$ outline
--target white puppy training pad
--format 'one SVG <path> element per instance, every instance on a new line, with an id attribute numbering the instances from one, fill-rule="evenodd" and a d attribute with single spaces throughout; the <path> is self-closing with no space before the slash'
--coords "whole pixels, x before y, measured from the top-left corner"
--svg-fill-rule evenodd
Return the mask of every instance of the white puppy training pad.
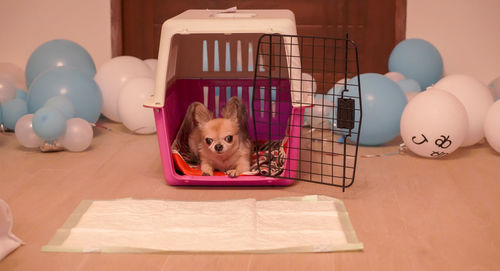
<path id="1" fill-rule="evenodd" d="M 332 251 L 363 250 L 363 245 L 358 240 L 342 201 L 330 197 L 313 195 L 301 197 L 280 198 L 258 201 L 254 199 L 248 199 L 221 201 L 175 201 L 123 199 L 108 201 L 83 201 L 47 245 L 41 251 L 54 252 L 100 252 L 109 253 L 132 252 L 140 253 L 155 252 L 211 252 L 240 253 L 328 252 Z"/>

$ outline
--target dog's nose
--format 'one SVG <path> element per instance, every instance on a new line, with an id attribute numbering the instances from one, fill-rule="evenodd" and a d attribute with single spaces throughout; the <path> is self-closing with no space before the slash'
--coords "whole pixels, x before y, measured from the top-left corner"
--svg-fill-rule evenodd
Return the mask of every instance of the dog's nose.
<path id="1" fill-rule="evenodd" d="M 219 144 L 216 144 L 215 147 L 214 147 L 217 152 L 221 152 L 223 149 L 223 145 Z"/>

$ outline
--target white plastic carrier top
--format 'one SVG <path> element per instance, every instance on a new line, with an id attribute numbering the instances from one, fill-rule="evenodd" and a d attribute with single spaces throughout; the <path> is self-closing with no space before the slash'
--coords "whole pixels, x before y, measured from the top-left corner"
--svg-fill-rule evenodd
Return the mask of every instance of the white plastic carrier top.
<path id="1" fill-rule="evenodd" d="M 167 78 L 167 72 L 172 39 L 175 34 L 212 34 L 253 33 L 295 35 L 297 34 L 294 14 L 289 10 L 279 10 L 275 9 L 259 10 L 238 10 L 234 7 L 226 10 L 188 10 L 164 22 L 162 26 L 157 68 L 156 74 L 155 91 L 154 95 L 144 103 L 144 106 L 154 108 L 162 108 L 164 105 L 167 82 L 170 78 Z M 300 78 L 300 59 L 295 57 L 288 65 L 290 78 Z M 298 95 L 292 95 L 297 97 L 292 97 L 292 101 L 296 106 L 299 100 L 301 104 L 311 103 L 312 98 L 311 93 L 303 93 L 302 98 Z M 299 56 L 298 42 L 294 42 L 296 46 L 286 47 L 286 54 L 289 55 Z M 291 80 L 291 88 L 298 91 L 301 87 L 297 80 Z M 288 38 L 284 37 L 285 42 L 292 44 L 292 38 Z"/>

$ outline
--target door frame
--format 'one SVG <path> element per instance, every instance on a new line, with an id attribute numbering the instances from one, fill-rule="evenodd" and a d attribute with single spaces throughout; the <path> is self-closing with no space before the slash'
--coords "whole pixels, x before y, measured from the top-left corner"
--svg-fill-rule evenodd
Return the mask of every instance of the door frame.
<path id="1" fill-rule="evenodd" d="M 123 54 L 123 41 L 122 37 L 123 33 L 122 24 L 122 0 L 110 0 L 111 18 L 111 41 L 112 57 L 119 56 Z M 402 41 L 406 38 L 406 30 L 407 8 L 407 0 L 395 0 L 395 39 L 394 44 L 397 44 Z"/>

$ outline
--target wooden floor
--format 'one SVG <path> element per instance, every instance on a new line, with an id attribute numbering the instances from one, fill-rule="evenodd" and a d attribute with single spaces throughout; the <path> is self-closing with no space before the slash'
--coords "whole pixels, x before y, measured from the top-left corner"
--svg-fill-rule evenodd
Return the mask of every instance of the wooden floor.
<path id="1" fill-rule="evenodd" d="M 0 134 L 0 197 L 10 205 L 14 218 L 13 232 L 26 243 L 0 262 L 0 270 L 265 270 L 500 270 L 500 157 L 486 143 L 473 147 L 460 149 L 447 159 L 437 160 L 423 159 L 410 154 L 373 158 L 359 157 L 357 176 L 354 185 L 343 194 L 339 188 L 302 182 L 287 187 L 255 188 L 172 187 L 166 184 L 163 177 L 156 135 L 135 136 L 119 124 L 103 122 L 113 131 L 98 130 L 89 150 L 79 153 L 64 152 L 48 153 L 25 149 L 18 144 L 14 135 Z M 264 199 L 281 196 L 298 196 L 307 194 L 322 194 L 338 198 L 344 201 L 359 239 L 364 243 L 365 249 L 361 252 L 301 254 L 100 254 L 41 253 L 40 248 L 44 246 L 82 200 L 107 200 L 125 197 L 188 200 L 203 200 L 249 198 Z M 398 145 L 361 149 L 361 155 L 395 152 Z"/>

